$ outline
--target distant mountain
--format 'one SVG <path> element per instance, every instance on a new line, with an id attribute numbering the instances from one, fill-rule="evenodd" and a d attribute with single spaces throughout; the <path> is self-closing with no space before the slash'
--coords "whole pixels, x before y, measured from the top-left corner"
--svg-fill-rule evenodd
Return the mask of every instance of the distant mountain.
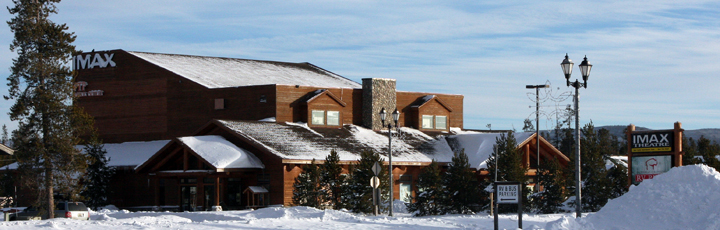
<path id="1" fill-rule="evenodd" d="M 697 141 L 701 136 L 703 136 L 708 139 L 720 143 L 720 129 L 714 128 L 707 128 L 709 129 L 685 130 L 684 136 L 688 138 L 692 138 Z M 628 127 L 621 125 L 613 125 L 609 126 L 603 126 L 595 127 L 595 130 L 606 129 L 613 135 L 617 136 L 620 140 L 621 139 L 625 140 L 625 135 L 624 130 Z M 643 127 L 636 126 L 636 131 L 652 130 L 647 128 Z M 543 133 L 549 132 L 552 135 L 553 131 L 544 130 Z"/>
<path id="2" fill-rule="evenodd" d="M 688 138 L 694 138 L 692 139 L 697 140 L 702 136 L 712 141 L 716 141 L 720 144 L 720 129 L 714 128 L 707 128 L 709 129 L 685 130 L 684 136 Z M 624 131 L 628 126 L 616 125 L 613 126 L 604 126 L 596 127 L 596 131 L 597 130 L 604 128 L 608 130 L 612 134 L 620 138 L 625 139 Z M 644 127 L 640 127 L 636 126 L 636 131 L 651 130 Z"/>

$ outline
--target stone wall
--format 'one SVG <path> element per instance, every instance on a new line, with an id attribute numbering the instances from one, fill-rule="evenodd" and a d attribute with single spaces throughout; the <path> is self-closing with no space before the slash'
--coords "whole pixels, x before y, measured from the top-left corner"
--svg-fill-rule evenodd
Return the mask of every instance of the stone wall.
<path id="1" fill-rule="evenodd" d="M 392 120 L 392 116 L 391 114 L 396 108 L 397 95 L 396 94 L 396 79 L 372 78 L 363 78 L 362 83 L 363 95 L 362 99 L 363 103 L 362 112 L 363 126 L 375 130 L 382 129 L 382 122 L 379 114 L 383 107 L 385 108 L 387 115 L 386 120 Z"/>

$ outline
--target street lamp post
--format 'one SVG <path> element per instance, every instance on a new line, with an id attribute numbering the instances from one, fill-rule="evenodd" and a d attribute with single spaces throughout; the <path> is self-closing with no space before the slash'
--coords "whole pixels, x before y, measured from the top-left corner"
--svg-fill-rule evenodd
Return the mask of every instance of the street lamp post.
<path id="1" fill-rule="evenodd" d="M 570 77 L 572 73 L 573 62 L 569 58 L 567 54 L 561 64 L 567 83 L 568 88 L 570 86 L 575 87 L 574 102 L 576 119 L 575 117 L 575 132 L 576 130 L 575 138 L 576 144 L 575 148 L 576 154 L 575 153 L 576 193 L 576 218 L 580 218 L 582 212 L 581 189 L 581 169 L 580 146 L 579 116 L 579 87 L 587 88 L 587 82 L 592 66 L 587 60 L 586 56 L 579 66 L 583 79 L 583 83 L 579 82 L 576 78 L 575 82 L 570 82 Z"/>
<path id="2" fill-rule="evenodd" d="M 391 122 L 388 122 L 387 126 L 388 128 L 388 132 L 389 144 L 388 151 L 389 173 L 389 185 L 390 201 L 389 216 L 393 216 L 393 207 L 394 197 L 393 191 L 394 183 L 393 185 L 392 160 L 392 136 L 391 132 L 393 127 Z M 394 121 L 397 130 L 397 126 L 400 114 L 396 108 L 392 114 L 392 118 Z M 387 114 L 385 108 L 381 108 L 380 117 L 384 127 Z"/>
<path id="3" fill-rule="evenodd" d="M 536 193 L 540 191 L 539 183 L 540 155 L 540 146 L 539 125 L 539 89 L 542 88 L 548 88 L 551 86 L 547 85 L 526 85 L 526 89 L 536 89 L 536 141 L 537 159 L 535 187 L 535 191 Z"/>

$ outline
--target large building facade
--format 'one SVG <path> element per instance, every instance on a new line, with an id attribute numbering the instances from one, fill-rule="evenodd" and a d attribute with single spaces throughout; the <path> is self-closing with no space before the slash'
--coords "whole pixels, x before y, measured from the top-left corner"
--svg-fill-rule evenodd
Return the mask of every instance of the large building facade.
<path id="1" fill-rule="evenodd" d="M 77 103 L 95 118 L 96 127 L 111 156 L 111 164 L 118 169 L 110 201 L 120 207 L 162 206 L 210 210 L 214 207 L 233 209 L 271 205 L 292 205 L 292 185 L 303 165 L 315 160 L 323 161 L 332 149 L 340 153 L 342 164 L 348 165 L 358 160 L 360 151 L 375 151 L 387 157 L 387 135 L 379 115 L 383 108 L 390 112 L 396 109 L 401 113 L 398 125 L 402 127 L 393 140 L 394 197 L 398 199 L 413 195 L 415 182 L 421 168 L 435 160 L 443 164 L 449 163 L 454 152 L 465 150 L 480 176 L 496 134 L 451 135 L 463 129 L 463 95 L 398 91 L 394 79 L 368 78 L 358 83 L 309 63 L 294 63 L 111 50 L 79 54 L 75 59 Z M 535 141 L 541 141 L 541 159 L 559 158 L 565 165 L 568 159 L 543 139 L 528 133 L 516 134 L 520 148 L 525 152 L 523 161 L 529 169 L 535 161 Z"/>

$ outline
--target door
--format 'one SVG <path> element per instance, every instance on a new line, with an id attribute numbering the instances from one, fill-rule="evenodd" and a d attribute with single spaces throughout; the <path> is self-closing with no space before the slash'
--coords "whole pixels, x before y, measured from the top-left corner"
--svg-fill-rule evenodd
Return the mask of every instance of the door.
<path id="1" fill-rule="evenodd" d="M 203 210 L 210 211 L 213 205 L 214 207 L 215 205 L 215 193 L 216 193 L 215 189 L 215 185 L 205 185 L 204 188 L 204 199 Z"/>
<path id="2" fill-rule="evenodd" d="M 182 186 L 181 189 L 181 202 L 180 207 L 181 211 L 195 211 L 195 209 L 197 205 L 196 200 L 197 202 L 197 187 L 195 186 Z"/>

